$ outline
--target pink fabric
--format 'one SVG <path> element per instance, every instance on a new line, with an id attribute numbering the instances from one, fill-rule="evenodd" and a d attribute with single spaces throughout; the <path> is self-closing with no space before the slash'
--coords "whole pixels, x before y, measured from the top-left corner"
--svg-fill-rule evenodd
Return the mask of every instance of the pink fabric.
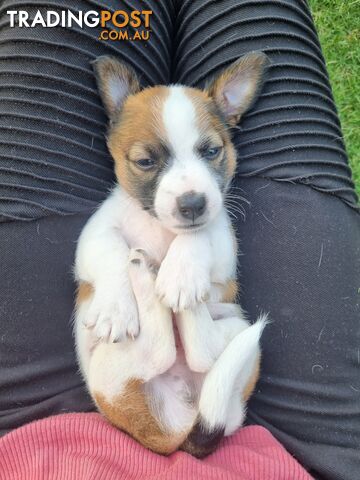
<path id="1" fill-rule="evenodd" d="M 97 413 L 60 415 L 32 423 L 10 433 L 0 440 L 0 480 L 162 480 L 308 480 L 312 478 L 306 472 L 264 428 L 256 426 L 244 428 L 230 438 L 224 440 L 216 452 L 204 460 L 200 461 L 182 452 L 178 452 L 166 458 L 152 453 L 142 447 L 128 436 L 111 426 Z"/>

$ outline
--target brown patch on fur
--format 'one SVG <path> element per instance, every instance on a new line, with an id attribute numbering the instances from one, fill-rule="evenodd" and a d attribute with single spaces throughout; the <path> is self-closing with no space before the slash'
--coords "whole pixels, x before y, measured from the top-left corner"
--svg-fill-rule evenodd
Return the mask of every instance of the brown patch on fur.
<path id="1" fill-rule="evenodd" d="M 238 291 L 238 288 L 236 280 L 231 280 L 225 285 L 223 293 L 222 300 L 225 303 L 234 303 L 236 299 Z"/>
<path id="2" fill-rule="evenodd" d="M 145 184 L 156 188 L 156 178 L 159 171 L 168 160 L 170 152 L 165 127 L 162 120 L 163 106 L 170 92 L 169 87 L 159 86 L 145 89 L 139 92 L 134 87 L 135 95 L 128 96 L 123 103 L 122 108 L 112 120 L 108 141 L 108 146 L 115 163 L 115 172 L 119 182 L 130 195 L 136 198 L 140 197 Z M 237 156 L 226 124 L 218 107 L 206 91 L 192 88 L 184 88 L 184 92 L 192 102 L 196 112 L 197 124 L 201 136 L 213 142 L 215 146 L 224 145 L 223 151 L 209 166 L 218 171 L 220 178 L 224 178 L 223 187 L 231 180 L 235 172 Z M 155 157 L 157 167 L 147 171 L 143 170 L 136 165 L 136 161 Z M 103 100 L 106 105 L 106 94 L 102 93 Z M 148 198 L 148 194 L 143 194 Z"/>
<path id="3" fill-rule="evenodd" d="M 166 142 L 165 128 L 162 122 L 162 113 L 163 105 L 168 95 L 168 88 L 159 85 L 158 87 L 148 88 L 127 99 L 117 121 L 110 130 L 108 145 L 115 162 L 115 172 L 119 182 L 128 193 L 136 197 L 136 181 L 141 182 L 150 180 L 157 175 L 157 169 L 150 171 L 143 171 L 135 165 L 135 161 L 142 159 L 139 155 L 143 150 L 145 156 L 146 149 L 150 148 L 155 151 L 161 150 L 161 144 Z"/>
<path id="4" fill-rule="evenodd" d="M 164 455 L 168 455 L 176 451 L 186 438 L 188 432 L 182 433 L 177 435 L 164 432 L 159 424 L 150 411 L 143 389 L 143 382 L 137 379 L 133 379 L 128 381 L 127 385 L 121 395 L 111 403 L 100 393 L 95 392 L 93 396 L 100 411 L 110 422 L 118 428 L 126 432 L 145 447 L 157 453 Z"/>
<path id="5" fill-rule="evenodd" d="M 260 366 L 261 356 L 260 353 L 257 359 L 257 362 L 252 375 L 246 387 L 245 388 L 243 395 L 243 399 L 246 403 L 248 401 L 254 390 L 260 375 Z"/>
<path id="6" fill-rule="evenodd" d="M 234 147 L 224 118 L 221 111 L 217 106 L 212 97 L 207 91 L 203 91 L 196 89 L 187 88 L 186 93 L 193 103 L 196 112 L 197 126 L 200 132 L 200 136 L 204 136 L 207 138 L 213 138 L 215 146 L 220 142 L 215 140 L 220 137 L 224 148 L 222 155 L 221 155 L 210 164 L 216 169 L 220 169 L 224 161 L 225 155 L 224 172 L 227 180 L 231 180 L 235 172 L 237 155 Z"/>
<path id="7" fill-rule="evenodd" d="M 93 286 L 89 283 L 85 282 L 81 282 L 78 287 L 77 291 L 76 302 L 76 306 L 78 306 L 87 300 L 93 295 L 94 291 L 94 290 Z"/>
<path id="8" fill-rule="evenodd" d="M 237 154 L 232 142 L 229 139 L 226 144 L 227 160 L 227 167 L 226 171 L 227 177 L 228 179 L 232 179 L 235 173 L 237 162 Z"/>

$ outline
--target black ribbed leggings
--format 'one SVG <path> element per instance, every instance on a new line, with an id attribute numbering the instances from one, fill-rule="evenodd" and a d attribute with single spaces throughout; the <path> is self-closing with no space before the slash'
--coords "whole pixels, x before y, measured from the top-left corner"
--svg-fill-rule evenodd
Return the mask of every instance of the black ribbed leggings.
<path id="1" fill-rule="evenodd" d="M 10 28 L 6 10 L 25 9 L 31 13 L 41 7 L 84 10 L 120 8 L 116 0 L 4 0 L 0 5 L 0 224 L 1 271 L 0 284 L 0 429 L 3 433 L 33 419 L 65 411 L 85 411 L 93 408 L 77 373 L 71 326 L 74 288 L 71 272 L 76 239 L 86 220 L 114 181 L 111 161 L 104 142 L 106 120 L 96 89 L 90 61 L 102 54 L 113 54 L 133 65 L 145 84 L 177 82 L 200 86 L 215 73 L 247 51 L 261 49 L 272 59 L 269 77 L 259 102 L 233 133 L 239 156 L 234 192 L 249 199 L 245 221 L 239 216 L 236 225 L 240 241 L 239 276 L 242 287 L 241 302 L 253 320 L 261 310 L 269 312 L 273 322 L 264 332 L 262 377 L 249 407 L 248 422 L 264 425 L 319 479 L 357 480 L 360 470 L 360 324 L 359 320 L 360 254 L 360 225 L 351 175 L 324 62 L 309 11 L 304 0 L 139 0 L 121 2 L 121 7 L 154 10 L 150 42 L 99 42 L 97 29 Z"/>

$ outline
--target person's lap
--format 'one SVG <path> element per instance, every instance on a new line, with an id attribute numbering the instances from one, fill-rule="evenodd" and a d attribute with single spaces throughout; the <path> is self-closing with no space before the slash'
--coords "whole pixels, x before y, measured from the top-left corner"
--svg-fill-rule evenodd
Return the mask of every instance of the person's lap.
<path id="1" fill-rule="evenodd" d="M 0 174 L 3 220 L 9 220 L 0 227 L 0 241 L 3 253 L 3 273 L 0 283 L 2 311 L 0 390 L 0 429 L 3 433 L 32 419 L 64 411 L 84 411 L 92 408 L 77 372 L 71 334 L 72 293 L 71 266 L 77 235 L 94 206 L 104 197 L 112 179 L 111 164 L 100 132 L 104 132 L 105 122 L 88 62 L 99 55 L 112 53 L 132 63 L 147 84 L 175 81 L 202 86 L 211 75 L 247 51 L 258 49 L 267 52 L 272 62 L 267 83 L 259 102 L 234 133 L 239 150 L 238 173 L 232 195 L 247 197 L 245 222 L 239 212 L 234 212 L 242 254 L 239 258 L 240 300 L 252 320 L 261 311 L 269 311 L 273 323 L 267 327 L 263 339 L 263 363 L 261 379 L 249 407 L 248 422 L 266 426 L 319 478 L 350 480 L 360 466 L 356 450 L 360 444 L 360 410 L 358 305 L 360 225 L 349 169 L 317 39 L 304 2 L 292 0 L 277 3 L 234 0 L 178 2 L 176 54 L 172 50 L 170 39 L 175 35 L 175 13 L 169 2 L 148 1 L 140 4 L 154 10 L 151 42 L 145 47 L 139 43 L 103 43 L 78 33 L 49 32 L 45 43 L 14 43 L 14 37 L 26 34 L 4 27 L 0 37 L 13 40 L 0 45 L 0 58 L 23 49 L 22 54 L 43 55 L 68 64 L 49 71 L 48 63 L 33 64 L 13 59 L 0 68 L 1 113 L 17 112 L 18 116 L 9 118 L 14 128 L 9 133 L 5 120 L 0 126 L 4 140 L 0 153 L 10 167 L 23 173 Z M 28 94 L 31 86 L 33 104 L 16 102 L 16 97 Z M 47 104 L 38 110 L 37 100 L 63 107 L 60 113 Z M 100 6 L 116 8 L 117 2 L 99 2 Z M 169 69 L 173 52 L 175 59 L 173 71 Z M 71 81 L 65 89 L 60 77 Z M 69 49 L 58 48 L 59 43 L 68 43 Z M 29 78 L 23 72 L 37 73 Z M 85 1 L 78 8 L 86 9 Z"/>
<path id="2" fill-rule="evenodd" d="M 350 173 L 323 61 L 312 23 L 304 3 L 290 0 L 275 7 L 275 2 L 250 2 L 234 0 L 214 3 L 210 12 L 210 2 L 194 1 L 180 17 L 180 52 L 177 60 L 179 78 L 183 81 L 202 85 L 210 75 L 248 50 L 261 49 L 269 55 L 272 64 L 264 91 L 254 109 L 244 120 L 234 135 L 239 149 L 238 172 L 231 201 L 242 195 L 250 202 L 249 206 L 239 199 L 246 212 L 246 218 L 243 222 L 238 211 L 236 223 L 241 252 L 239 259 L 240 301 L 253 320 L 262 311 L 269 312 L 272 323 L 265 331 L 263 338 L 263 358 L 261 378 L 249 407 L 248 422 L 267 426 L 317 477 L 351 479 L 359 468 L 360 422 L 359 345 L 359 316 L 358 287 L 360 279 L 360 225 Z M 199 5 L 209 3 L 209 11 L 201 10 Z"/>

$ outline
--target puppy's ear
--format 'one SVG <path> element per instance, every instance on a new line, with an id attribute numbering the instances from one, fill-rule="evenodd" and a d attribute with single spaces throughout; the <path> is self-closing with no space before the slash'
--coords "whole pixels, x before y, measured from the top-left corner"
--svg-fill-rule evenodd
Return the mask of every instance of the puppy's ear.
<path id="1" fill-rule="evenodd" d="M 229 124 L 233 126 L 237 124 L 242 116 L 252 105 L 259 94 L 264 81 L 266 71 L 270 62 L 265 54 L 261 52 L 253 52 L 242 57 L 227 68 L 216 78 L 212 82 L 207 88 L 207 92 L 215 101 Z"/>
<path id="2" fill-rule="evenodd" d="M 101 56 L 92 63 L 95 73 L 99 90 L 105 109 L 110 121 L 114 120 L 116 115 L 121 109 L 127 97 L 140 91 L 140 85 L 137 77 L 132 68 L 110 56 Z"/>

